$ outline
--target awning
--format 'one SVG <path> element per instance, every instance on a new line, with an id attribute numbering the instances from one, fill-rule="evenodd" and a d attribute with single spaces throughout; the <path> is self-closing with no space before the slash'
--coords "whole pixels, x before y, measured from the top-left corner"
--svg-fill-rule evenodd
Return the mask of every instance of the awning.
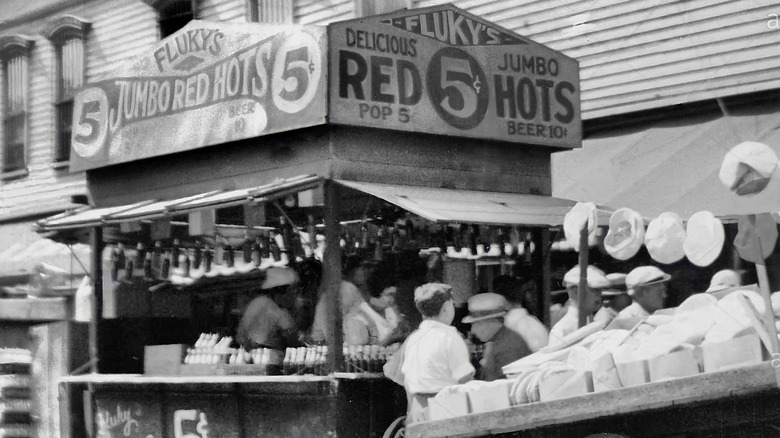
<path id="1" fill-rule="evenodd" d="M 102 208 L 87 208 L 58 215 L 39 221 L 38 226 L 41 231 L 53 231 L 120 223 L 134 221 L 159 219 L 205 209 L 218 208 L 223 208 L 255 202 L 262 202 L 296 192 L 310 189 L 315 187 L 321 183 L 322 178 L 314 175 L 307 175 L 278 180 L 268 184 L 249 188 L 226 191 L 214 191 L 177 199 L 160 201 L 156 200 L 151 200 L 128 205 Z"/>
<path id="2" fill-rule="evenodd" d="M 43 263 L 60 269 L 71 275 L 83 275 L 88 272 L 90 264 L 90 249 L 88 245 L 79 244 L 69 245 L 58 243 L 43 237 L 34 232 L 35 223 L 30 222 L 0 225 L 0 270 L 0 278 L 11 278 L 29 276 L 37 265 Z"/>
<path id="3" fill-rule="evenodd" d="M 751 214 L 780 210 L 780 179 L 776 178 L 762 193 L 748 197 L 737 196 L 726 189 L 720 181 L 718 175 L 723 157 L 731 148 L 744 141 L 757 141 L 770 145 L 780 157 L 780 108 L 772 109 L 755 109 L 758 114 L 736 114 L 726 117 L 701 117 L 682 120 L 667 120 L 648 127 L 633 129 L 585 140 L 581 149 L 552 154 L 553 195 L 615 208 L 628 207 L 647 217 L 654 217 L 665 211 L 675 212 L 685 219 L 697 211 L 707 210 L 724 219 L 732 219 L 738 215 Z"/>
<path id="4" fill-rule="evenodd" d="M 459 223 L 552 226 L 562 225 L 565 215 L 576 203 L 565 199 L 546 196 L 438 188 L 359 182 L 336 180 L 342 185 L 377 197 L 433 222 L 450 223 Z M 604 224 L 608 223 L 610 211 L 599 209 L 599 222 Z"/>

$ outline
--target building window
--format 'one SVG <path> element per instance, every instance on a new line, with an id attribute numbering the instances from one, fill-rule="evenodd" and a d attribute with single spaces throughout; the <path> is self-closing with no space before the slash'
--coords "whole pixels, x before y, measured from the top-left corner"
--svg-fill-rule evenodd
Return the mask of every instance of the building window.
<path id="1" fill-rule="evenodd" d="M 167 2 L 159 8 L 159 21 L 161 34 L 161 38 L 165 38 L 171 35 L 183 27 L 189 22 L 194 19 L 194 12 L 193 5 L 191 0 L 179 0 Z"/>
<path id="2" fill-rule="evenodd" d="M 70 157 L 73 104 L 74 96 L 84 83 L 85 73 L 85 60 L 84 56 L 86 35 L 90 28 L 90 23 L 72 16 L 65 16 L 55 20 L 45 29 L 44 33 L 52 42 L 56 50 L 57 62 L 57 74 L 55 88 L 55 132 L 54 163 L 67 163 Z"/>
<path id="3" fill-rule="evenodd" d="M 2 168 L 3 178 L 26 169 L 27 116 L 28 90 L 29 86 L 28 63 L 33 44 L 32 40 L 19 36 L 5 36 L 0 39 L 0 60 L 2 64 L 3 81 L 2 88 L 3 143 L 2 152 Z"/>
<path id="4" fill-rule="evenodd" d="M 254 22 L 277 24 L 292 24 L 294 21 L 294 0 L 248 0 L 248 9 L 249 21 Z"/>
<path id="5" fill-rule="evenodd" d="M 411 8 L 411 0 L 354 0 L 355 17 L 363 17 L 388 13 L 403 9 L 407 9 Z"/>

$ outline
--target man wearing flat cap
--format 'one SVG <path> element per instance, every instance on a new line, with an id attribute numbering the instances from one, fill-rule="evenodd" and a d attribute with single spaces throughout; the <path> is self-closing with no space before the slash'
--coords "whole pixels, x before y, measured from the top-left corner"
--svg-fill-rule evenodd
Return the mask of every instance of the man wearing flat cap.
<path id="1" fill-rule="evenodd" d="M 606 329 L 630 329 L 637 323 L 662 308 L 667 294 L 667 284 L 671 277 L 655 266 L 642 266 L 634 269 L 626 276 L 626 286 L 628 290 L 628 294 L 633 300 L 632 304 L 621 311 Z"/>
<path id="2" fill-rule="evenodd" d="M 618 314 L 632 303 L 632 299 L 627 292 L 625 279 L 627 275 L 623 273 L 611 273 L 606 275 L 609 286 L 601 291 L 602 301 L 601 307 L 594 317 L 594 321 L 603 321 L 608 324 L 617 317 Z"/>
<path id="3" fill-rule="evenodd" d="M 549 341 L 549 345 L 559 343 L 566 336 L 579 328 L 579 319 L 578 288 L 580 277 L 580 271 L 579 266 L 575 266 L 564 275 L 563 283 L 566 288 L 571 303 L 568 308 L 566 315 L 553 326 L 550 332 Z M 586 272 L 587 284 L 585 290 L 585 297 L 584 308 L 587 316 L 586 321 L 591 323 L 594 313 L 601 307 L 601 290 L 609 287 L 609 283 L 603 271 L 593 266 L 588 266 Z"/>
<path id="4" fill-rule="evenodd" d="M 433 397 L 444 387 L 469 381 L 473 378 L 475 370 L 471 363 L 468 348 L 456 328 L 451 325 L 455 314 L 450 285 L 439 283 L 429 283 L 416 288 L 414 292 L 415 304 L 423 319 L 418 328 L 407 339 L 404 345 L 405 350 L 401 367 L 408 403 L 407 424 L 427 420 L 427 412 L 428 400 Z"/>
<path id="5" fill-rule="evenodd" d="M 471 332 L 481 341 L 485 343 L 485 349 L 476 378 L 481 380 L 490 381 L 505 378 L 502 367 L 530 354 L 530 349 L 521 335 L 504 326 L 504 317 L 507 312 L 508 304 L 506 299 L 501 295 L 494 293 L 482 293 L 472 296 L 468 301 L 469 314 L 461 321 L 466 324 L 471 324 Z"/>

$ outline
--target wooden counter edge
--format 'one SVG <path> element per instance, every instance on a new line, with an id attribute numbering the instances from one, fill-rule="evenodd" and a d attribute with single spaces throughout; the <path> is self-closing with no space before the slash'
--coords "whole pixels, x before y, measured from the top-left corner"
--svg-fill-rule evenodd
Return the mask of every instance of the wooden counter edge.
<path id="1" fill-rule="evenodd" d="M 446 437 L 467 437 L 524 430 L 554 424 L 570 423 L 582 420 L 714 399 L 727 396 L 752 393 L 777 387 L 775 372 L 768 361 L 756 365 L 649 384 L 558 400 L 521 405 L 502 410 L 410 425 L 406 429 L 409 438 Z"/>

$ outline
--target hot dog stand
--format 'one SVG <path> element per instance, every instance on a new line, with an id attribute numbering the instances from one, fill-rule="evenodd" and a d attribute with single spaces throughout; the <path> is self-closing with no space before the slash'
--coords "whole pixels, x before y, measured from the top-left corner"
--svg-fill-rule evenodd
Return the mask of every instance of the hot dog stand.
<path id="1" fill-rule="evenodd" d="M 193 22 L 149 50 L 148 54 L 119 68 L 112 79 L 86 86 L 75 99 L 71 171 L 86 171 L 92 207 L 45 219 L 38 225 L 51 239 L 87 237 L 93 246 L 95 293 L 89 344 L 94 373 L 64 378 L 60 389 L 68 402 L 62 413 L 72 436 L 204 437 L 285 436 L 379 436 L 390 422 L 404 412 L 403 389 L 376 373 L 357 372 L 344 365 L 339 288 L 343 253 L 377 254 L 380 249 L 414 259 L 422 248 L 466 250 L 476 264 L 508 270 L 523 249 L 549 292 L 549 251 L 527 249 L 550 247 L 549 226 L 560 225 L 572 202 L 550 197 L 550 152 L 579 146 L 581 139 L 578 68 L 576 61 L 452 6 L 447 5 L 331 24 L 329 28 Z M 171 367 L 161 375 L 148 372 L 150 345 L 193 344 L 198 333 L 233 330 L 235 295 L 266 278 L 260 259 L 278 263 L 280 251 L 291 268 L 313 257 L 322 261 L 321 292 L 327 301 L 327 324 L 333 336 L 318 351 L 319 371 L 277 375 L 233 372 L 225 361 L 216 366 L 188 363 L 180 349 L 154 359 Z M 216 277 L 195 277 L 201 250 L 229 269 Z M 410 288 L 425 281 L 425 272 L 407 278 Z M 263 250 L 280 242 L 272 259 Z M 238 272 L 242 241 L 245 271 Z M 163 257 L 162 277 L 154 265 Z M 230 263 L 216 254 L 230 254 Z"/>

